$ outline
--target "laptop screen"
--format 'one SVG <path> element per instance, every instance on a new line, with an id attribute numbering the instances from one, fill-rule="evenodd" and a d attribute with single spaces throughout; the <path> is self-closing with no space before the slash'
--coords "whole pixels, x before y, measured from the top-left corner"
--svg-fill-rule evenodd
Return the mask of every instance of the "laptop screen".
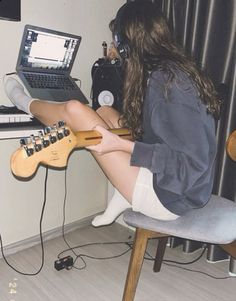
<path id="1" fill-rule="evenodd" d="M 17 70 L 35 71 L 50 72 L 57 72 L 61 73 L 70 72 L 79 46 L 81 41 L 81 37 L 44 28 L 36 27 L 37 26 L 26 25 L 25 28 L 22 40 L 17 64 Z"/>

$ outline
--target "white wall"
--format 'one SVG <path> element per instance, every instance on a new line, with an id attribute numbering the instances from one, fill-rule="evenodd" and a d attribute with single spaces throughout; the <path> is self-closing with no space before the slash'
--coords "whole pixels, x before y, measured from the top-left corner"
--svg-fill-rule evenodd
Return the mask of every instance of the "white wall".
<path id="1" fill-rule="evenodd" d="M 110 20 L 114 17 L 117 10 L 126 0 L 21 0 L 22 8 L 22 15 L 21 22 L 12 22 L 0 20 L 0 35 L 1 39 L 0 58 L 0 79 L 6 73 L 15 71 L 18 52 L 23 30 L 25 24 L 30 24 L 81 35 L 82 40 L 72 72 L 72 76 L 80 78 L 82 82 L 82 90 L 89 98 L 91 85 L 91 77 L 90 73 L 93 62 L 103 54 L 101 45 L 104 40 L 110 42 L 111 36 L 108 26 Z M 11 174 L 9 161 L 11 154 L 20 146 L 17 139 L 0 140 L 0 232 L 3 238 L 4 245 L 14 243 L 38 234 L 39 228 L 39 220 L 43 198 L 45 168 L 40 167 L 35 177 L 29 181 L 20 181 Z M 74 151 L 70 158 L 68 168 L 68 197 L 66 223 L 70 223 L 91 215 L 104 209 L 106 204 L 107 188 L 107 183 L 106 179 L 89 153 L 84 150 Z M 62 208 L 64 193 L 64 171 L 49 170 L 47 202 L 43 226 L 44 232 L 60 226 L 62 222 Z M 0 83 L 0 104 L 11 105 L 5 94 L 2 83 Z"/>

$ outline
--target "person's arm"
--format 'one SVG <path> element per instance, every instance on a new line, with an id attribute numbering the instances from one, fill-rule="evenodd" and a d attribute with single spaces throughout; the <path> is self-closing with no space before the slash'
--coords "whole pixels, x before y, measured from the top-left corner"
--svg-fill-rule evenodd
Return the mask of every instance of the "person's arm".
<path id="1" fill-rule="evenodd" d="M 131 154 L 133 151 L 134 146 L 134 142 L 127 140 L 122 138 L 117 135 L 110 132 L 106 129 L 105 128 L 100 126 L 97 126 L 93 129 L 101 133 L 102 137 L 101 143 L 100 143 L 96 145 L 85 147 L 89 150 L 94 151 L 101 155 L 109 152 L 118 151 L 123 151 Z"/>

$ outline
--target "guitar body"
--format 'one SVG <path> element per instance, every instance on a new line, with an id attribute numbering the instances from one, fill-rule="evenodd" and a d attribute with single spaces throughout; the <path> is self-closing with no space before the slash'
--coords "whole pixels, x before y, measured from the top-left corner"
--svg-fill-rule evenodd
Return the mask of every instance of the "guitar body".
<path id="1" fill-rule="evenodd" d="M 67 127 L 63 124 L 62 126 L 54 127 L 46 134 L 35 137 L 31 137 L 31 141 L 28 143 L 23 142 L 20 148 L 15 151 L 11 157 L 10 163 L 12 172 L 15 176 L 23 178 L 29 178 L 35 173 L 39 165 L 43 165 L 56 168 L 62 168 L 67 166 L 68 159 L 72 151 L 77 148 L 83 148 L 90 145 L 98 144 L 102 140 L 101 134 L 95 131 L 82 131 L 74 133 Z M 125 139 L 130 139 L 131 137 L 130 132 L 126 129 L 112 129 L 110 131 Z"/>
<path id="2" fill-rule="evenodd" d="M 229 156 L 232 160 L 236 161 L 236 130 L 232 132 L 227 141 L 226 145 L 226 149 Z"/>

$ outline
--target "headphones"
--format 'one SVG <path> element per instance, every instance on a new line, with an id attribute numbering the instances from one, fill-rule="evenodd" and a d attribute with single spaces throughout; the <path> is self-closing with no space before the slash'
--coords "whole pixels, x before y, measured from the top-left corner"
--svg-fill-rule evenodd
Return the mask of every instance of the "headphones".
<path id="1" fill-rule="evenodd" d="M 128 42 L 126 38 L 123 36 L 121 28 L 121 17 L 123 9 L 122 8 L 124 7 L 121 7 L 116 16 L 114 23 L 114 30 L 113 34 L 114 38 L 114 44 L 121 58 L 124 59 L 128 58 L 130 53 L 130 47 Z"/>

